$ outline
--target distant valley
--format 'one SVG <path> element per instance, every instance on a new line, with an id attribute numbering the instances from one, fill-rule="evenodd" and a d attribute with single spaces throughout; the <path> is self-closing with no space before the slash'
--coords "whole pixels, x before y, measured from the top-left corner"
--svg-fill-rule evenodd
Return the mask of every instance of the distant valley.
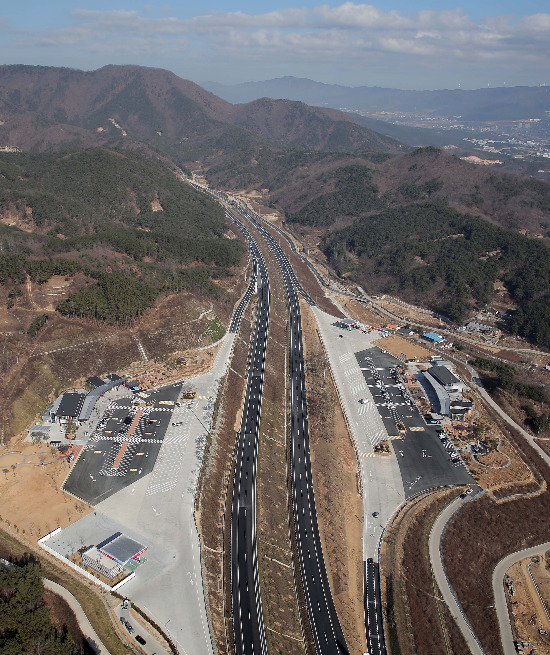
<path id="1" fill-rule="evenodd" d="M 178 242 L 186 252 L 185 275 L 234 267 L 241 254 L 236 249 L 224 253 L 212 244 L 196 249 L 192 230 L 184 235 L 160 189 L 146 169 L 145 160 L 160 159 L 168 166 L 204 176 L 214 187 L 236 192 L 260 191 L 263 204 L 277 210 L 288 226 L 342 274 L 380 292 L 389 291 L 427 305 L 460 322 L 498 296 L 503 307 L 520 306 L 509 328 L 542 345 L 550 342 L 541 322 L 546 315 L 550 277 L 546 245 L 550 242 L 550 186 L 541 181 L 489 166 L 477 166 L 432 146 L 416 149 L 361 125 L 352 115 L 328 108 L 312 107 L 296 100 L 261 98 L 236 106 L 167 71 L 129 66 L 110 66 L 88 73 L 67 69 L 5 65 L 0 68 L 0 145 L 15 147 L 23 152 L 3 154 L 3 233 L 15 242 L 29 242 L 27 259 L 85 249 L 87 258 L 104 247 L 125 251 L 135 261 L 124 273 L 158 289 L 162 267 L 181 256 L 172 252 Z M 442 112 L 460 97 L 463 111 L 473 117 L 481 105 L 507 97 L 508 117 L 527 110 L 543 114 L 548 91 L 543 87 L 535 89 L 431 94 L 373 92 L 373 102 L 398 110 L 405 97 L 424 102 L 423 111 Z M 117 177 L 120 196 L 102 211 L 103 218 L 90 220 L 91 210 L 80 201 L 94 187 L 78 178 L 89 176 L 85 162 L 107 161 L 102 184 L 107 190 L 109 176 Z M 57 206 L 47 185 L 69 170 L 78 193 Z M 279 91 L 309 88 L 319 94 L 326 87 L 288 78 L 279 83 Z M 42 188 L 33 190 L 20 181 L 35 178 L 34 168 L 43 170 Z M 525 258 L 536 261 L 529 280 L 517 278 Z M 381 225 L 389 234 L 384 245 L 375 246 L 373 225 Z M 465 258 L 459 276 L 441 263 L 455 261 L 462 251 Z M 438 223 L 447 250 L 435 246 L 433 219 Z M 105 225 L 105 212 L 111 212 L 118 232 Z M 135 171 L 142 171 L 141 181 L 127 168 L 133 157 Z M 156 198 L 164 212 L 150 213 Z M 328 88 L 334 99 L 341 88 Z M 406 227 L 391 227 L 396 219 Z M 202 261 L 202 269 L 189 263 Z M 392 239 L 398 229 L 401 240 Z M 215 238 L 222 236 L 217 224 Z M 348 101 L 343 90 L 340 102 Z"/>
<path id="2" fill-rule="evenodd" d="M 364 126 L 413 146 L 434 145 L 443 146 L 448 145 L 460 149 L 482 152 L 489 161 L 504 157 L 507 164 L 529 174 L 538 174 L 550 180 L 550 164 L 546 161 L 550 156 L 550 87 L 502 87 L 473 90 L 445 89 L 434 91 L 412 91 L 375 87 L 348 87 L 315 82 L 311 80 L 288 76 L 283 78 L 232 85 L 205 83 L 206 88 L 233 103 L 249 102 L 261 97 L 294 99 L 313 105 L 336 108 L 354 115 Z"/>

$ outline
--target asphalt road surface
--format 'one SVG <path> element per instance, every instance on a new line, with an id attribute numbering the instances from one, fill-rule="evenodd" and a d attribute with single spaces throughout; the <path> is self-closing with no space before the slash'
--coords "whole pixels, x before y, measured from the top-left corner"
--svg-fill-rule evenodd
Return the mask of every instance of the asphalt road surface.
<path id="1" fill-rule="evenodd" d="M 386 651 L 383 627 L 383 617 L 380 581 L 379 565 L 370 558 L 364 565 L 364 585 L 365 593 L 364 597 L 365 609 L 365 621 L 366 625 L 368 649 L 370 655 L 386 655 Z"/>
<path id="2" fill-rule="evenodd" d="M 457 463 L 452 462 L 450 456 L 452 445 L 450 441 L 443 442 L 439 439 L 437 431 L 442 426 L 427 424 L 414 402 L 409 401 L 407 393 L 392 371 L 401 361 L 376 347 L 357 353 L 356 357 L 375 404 L 390 436 L 398 434 L 395 422 L 402 422 L 406 428 L 405 437 L 401 440 L 394 440 L 393 444 L 401 474 L 406 498 L 428 489 L 449 485 L 476 484 L 460 459 Z"/>
<path id="3" fill-rule="evenodd" d="M 176 400 L 181 390 L 181 385 L 175 385 L 151 394 L 148 399 L 134 398 L 121 399 L 112 403 L 105 413 L 77 461 L 63 487 L 68 492 L 93 506 L 137 481 L 152 472 L 174 409 Z M 129 439 L 125 438 L 132 423 L 139 411 L 141 413 L 135 429 Z M 124 454 L 118 463 L 117 461 L 122 448 Z M 139 404 L 131 403 L 137 399 Z M 143 406 L 147 402 L 153 404 Z"/>
<path id="4" fill-rule="evenodd" d="M 267 654 L 258 569 L 256 531 L 256 474 L 262 400 L 262 394 L 270 310 L 269 281 L 264 260 L 252 236 L 235 214 L 226 210 L 228 215 L 242 231 L 247 241 L 254 264 L 254 274 L 258 297 L 255 327 L 247 374 L 247 385 L 241 425 L 239 433 L 234 473 L 231 526 L 231 577 L 233 626 L 236 655 Z"/>
<path id="5" fill-rule="evenodd" d="M 300 285 L 284 252 L 268 230 L 249 212 L 242 212 L 260 232 L 273 252 L 280 267 L 287 292 L 289 311 L 290 342 L 289 347 L 290 420 L 291 433 L 291 468 L 293 497 L 294 524 L 302 584 L 317 655 L 332 655 L 336 653 L 349 653 L 334 605 L 326 570 L 318 527 L 310 462 L 304 363 L 301 333 L 301 320 L 298 293 L 302 294 L 308 303 L 314 305 L 313 301 Z"/>

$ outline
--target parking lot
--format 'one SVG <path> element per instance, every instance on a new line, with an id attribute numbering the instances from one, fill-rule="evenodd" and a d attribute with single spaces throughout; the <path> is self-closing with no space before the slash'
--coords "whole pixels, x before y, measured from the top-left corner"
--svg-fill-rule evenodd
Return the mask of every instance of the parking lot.
<path id="1" fill-rule="evenodd" d="M 150 394 L 148 398 L 126 397 L 112 402 L 100 418 L 94 431 L 64 485 L 65 490 L 84 501 L 94 506 L 129 485 L 135 484 L 138 480 L 152 472 L 167 430 L 171 422 L 174 409 L 181 389 L 181 385 L 175 385 Z"/>
<path id="2" fill-rule="evenodd" d="M 375 405 L 389 435 L 398 436 L 397 423 L 402 423 L 405 429 L 403 437 L 393 440 L 393 446 L 401 473 L 406 498 L 424 490 L 446 485 L 471 484 L 475 482 L 463 465 L 462 461 L 452 446 L 451 441 L 439 439 L 438 431 L 442 429 L 439 425 L 427 423 L 395 372 L 395 368 L 401 361 L 377 347 L 357 352 L 356 357 Z"/>
<path id="3" fill-rule="evenodd" d="M 340 397 L 357 450 L 361 472 L 364 511 L 363 546 L 364 559 L 371 557 L 378 562 L 378 548 L 385 526 L 399 506 L 416 493 L 439 486 L 474 482 L 462 464 L 451 462 L 449 443 L 442 443 L 437 434 L 438 425 L 428 425 L 408 397 L 407 391 L 397 381 L 392 371 L 400 361 L 376 346 L 380 332 L 363 333 L 361 329 L 344 330 L 338 326 L 335 317 L 313 308 L 331 366 Z M 389 438 L 389 452 L 376 453 L 376 447 Z M 399 435 L 396 422 L 404 422 L 404 439 Z"/>

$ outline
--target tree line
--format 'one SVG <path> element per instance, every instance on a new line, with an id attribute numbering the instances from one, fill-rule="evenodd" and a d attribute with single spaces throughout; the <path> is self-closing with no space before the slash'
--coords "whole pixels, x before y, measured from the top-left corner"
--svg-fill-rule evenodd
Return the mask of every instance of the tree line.
<path id="1" fill-rule="evenodd" d="M 58 633 L 52 625 L 50 615 L 43 599 L 44 590 L 39 563 L 30 556 L 21 561 L 18 566 L 0 566 L 0 651 L 5 655 L 27 655 L 31 653 L 47 655 L 74 655 L 82 652 L 65 631 Z"/>

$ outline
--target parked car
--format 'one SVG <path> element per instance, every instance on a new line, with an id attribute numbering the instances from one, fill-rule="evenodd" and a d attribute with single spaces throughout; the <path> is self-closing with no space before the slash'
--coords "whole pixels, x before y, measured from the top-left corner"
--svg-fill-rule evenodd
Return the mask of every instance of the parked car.
<path id="1" fill-rule="evenodd" d="M 146 640 L 142 637 L 140 635 L 136 635 L 135 638 L 137 642 L 143 645 L 147 644 L 146 643 Z"/>

